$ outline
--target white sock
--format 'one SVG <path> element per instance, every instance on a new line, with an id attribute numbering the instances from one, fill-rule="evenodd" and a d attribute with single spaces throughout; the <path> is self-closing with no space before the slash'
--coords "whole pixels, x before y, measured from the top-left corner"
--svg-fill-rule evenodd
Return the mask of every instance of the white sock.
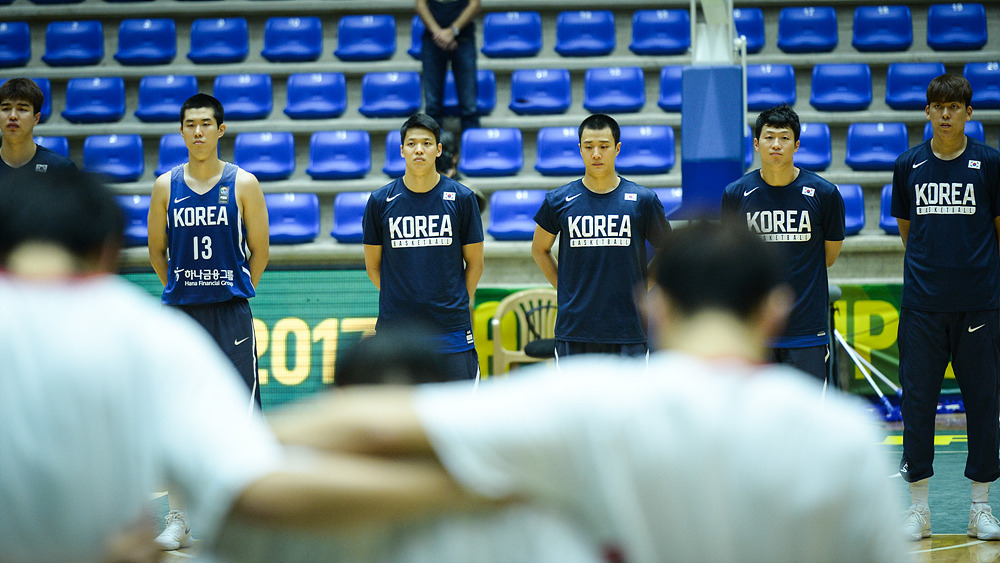
<path id="1" fill-rule="evenodd" d="M 911 499 L 911 504 L 915 506 L 921 506 L 925 508 L 929 508 L 929 477 L 918 481 L 909 483 L 909 488 Z"/>
<path id="2" fill-rule="evenodd" d="M 983 482 L 971 481 L 972 501 L 974 504 L 979 503 L 983 503 L 988 504 L 989 498 L 990 482 Z"/>

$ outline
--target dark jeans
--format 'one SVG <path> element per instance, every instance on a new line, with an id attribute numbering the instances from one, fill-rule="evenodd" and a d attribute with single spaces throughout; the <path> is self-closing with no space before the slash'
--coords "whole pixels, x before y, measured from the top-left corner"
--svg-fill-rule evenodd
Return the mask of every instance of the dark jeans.
<path id="1" fill-rule="evenodd" d="M 474 36 L 466 31 L 458 36 L 458 46 L 453 52 L 440 49 L 429 35 L 424 34 L 422 49 L 422 84 L 426 113 L 440 124 L 443 116 L 444 88 L 448 63 L 450 62 L 454 75 L 462 129 L 479 127 L 479 117 L 477 107 L 477 54 Z"/>

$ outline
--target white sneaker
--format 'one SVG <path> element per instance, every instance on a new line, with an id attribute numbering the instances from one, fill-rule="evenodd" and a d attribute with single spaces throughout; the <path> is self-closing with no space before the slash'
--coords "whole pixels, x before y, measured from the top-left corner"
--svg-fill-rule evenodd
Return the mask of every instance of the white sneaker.
<path id="1" fill-rule="evenodd" d="M 913 541 L 917 541 L 931 536 L 930 513 L 927 507 L 920 505 L 912 505 L 905 515 L 903 522 L 903 528 L 906 538 Z"/>
<path id="2" fill-rule="evenodd" d="M 193 540 L 190 527 L 187 522 L 185 514 L 181 511 L 177 510 L 171 510 L 166 517 L 166 527 L 155 540 L 162 550 L 169 551 L 193 545 Z"/>
<path id="3" fill-rule="evenodd" d="M 975 503 L 970 510 L 970 518 L 967 532 L 970 537 L 974 537 L 983 540 L 1000 540 L 1000 521 L 992 514 L 991 507 L 985 503 L 976 503 L 982 505 L 978 508 Z"/>

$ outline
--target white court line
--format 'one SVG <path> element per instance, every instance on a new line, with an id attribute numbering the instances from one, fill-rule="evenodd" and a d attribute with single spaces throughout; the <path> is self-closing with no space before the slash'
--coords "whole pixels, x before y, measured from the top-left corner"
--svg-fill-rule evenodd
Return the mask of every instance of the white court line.
<path id="1" fill-rule="evenodd" d="M 893 478 L 901 478 L 901 474 L 897 472 L 886 477 L 890 479 Z"/>
<path id="2" fill-rule="evenodd" d="M 978 544 L 985 543 L 983 540 L 974 540 L 963 544 L 959 544 L 951 546 L 932 548 L 930 549 L 916 550 L 909 553 L 926 553 L 940 551 L 963 548 Z"/>

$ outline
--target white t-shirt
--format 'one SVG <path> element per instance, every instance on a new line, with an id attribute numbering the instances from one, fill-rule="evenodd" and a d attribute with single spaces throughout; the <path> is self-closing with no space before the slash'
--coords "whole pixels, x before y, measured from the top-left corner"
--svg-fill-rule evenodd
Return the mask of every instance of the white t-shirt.
<path id="1" fill-rule="evenodd" d="M 239 492 L 257 478 L 275 468 L 283 455 L 275 439 L 259 415 L 248 419 L 246 387 L 208 335 L 185 315 L 164 307 L 128 283 L 111 276 L 32 282 L 0 274 L 0 508 L 0 557 L 17 561 L 88 561 L 100 555 L 108 535 L 136 522 L 147 506 L 151 493 L 167 485 L 183 492 L 199 538 L 211 540 Z"/>
<path id="2" fill-rule="evenodd" d="M 652 356 L 647 371 L 640 361 L 590 357 L 560 361 L 561 375 L 548 368 L 481 385 L 477 394 L 455 386 L 425 386 L 418 392 L 416 404 L 419 417 L 444 465 L 461 484 L 486 496 L 516 495 L 561 514 L 598 544 L 634 563 L 669 561 L 856 561 L 890 561 L 905 558 L 897 519 L 904 506 L 886 480 L 893 470 L 877 445 L 882 439 L 873 423 L 855 403 L 843 397 L 828 395 L 824 403 L 816 383 L 788 368 L 756 366 L 734 361 L 705 361 L 673 352 Z"/>

